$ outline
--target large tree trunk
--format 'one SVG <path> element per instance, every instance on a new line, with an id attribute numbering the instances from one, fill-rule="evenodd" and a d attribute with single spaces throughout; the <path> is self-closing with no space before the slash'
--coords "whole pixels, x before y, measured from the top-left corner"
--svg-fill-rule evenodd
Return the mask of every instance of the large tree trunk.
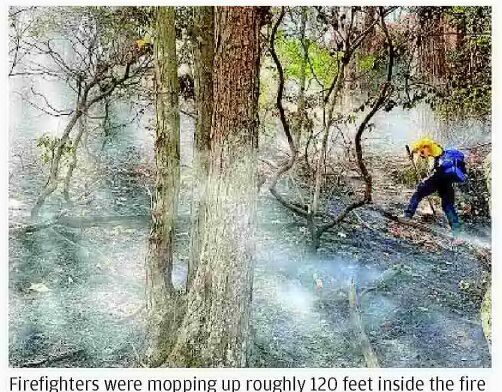
<path id="1" fill-rule="evenodd" d="M 156 137 L 155 144 L 156 179 L 152 211 L 152 221 L 146 265 L 148 322 L 147 331 L 148 340 L 146 356 L 149 364 L 155 366 L 162 360 L 170 347 L 171 329 L 177 308 L 174 302 L 176 298 L 172 283 L 173 245 L 175 221 L 179 190 L 180 164 L 178 87 L 175 34 L 175 12 L 173 7 L 159 7 L 156 11 L 155 72 Z"/>
<path id="2" fill-rule="evenodd" d="M 193 181 L 191 237 L 191 249 L 188 267 L 187 288 L 188 290 L 194 277 L 200 254 L 200 241 L 203 233 L 205 217 L 204 192 L 209 170 L 210 135 L 213 106 L 213 83 L 214 37 L 214 7 L 194 7 L 194 32 L 193 36 L 194 48 L 195 88 L 197 117 L 194 138 L 193 163 Z"/>
<path id="3" fill-rule="evenodd" d="M 177 342 L 167 364 L 173 366 L 208 367 L 225 366 L 236 367 L 245 366 L 249 339 L 249 324 L 254 262 L 254 224 L 256 189 L 258 116 L 257 112 L 259 72 L 259 34 L 262 11 L 259 7 L 217 7 L 216 11 L 215 26 L 216 47 L 213 76 L 214 109 L 212 118 L 210 168 L 205 202 L 206 226 L 211 230 L 204 230 L 198 267 L 187 298 L 187 311 L 178 335 Z"/>

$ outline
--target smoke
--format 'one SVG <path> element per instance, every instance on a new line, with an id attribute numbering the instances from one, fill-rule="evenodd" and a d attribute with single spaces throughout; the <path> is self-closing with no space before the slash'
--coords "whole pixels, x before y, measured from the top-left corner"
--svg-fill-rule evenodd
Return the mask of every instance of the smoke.
<path id="1" fill-rule="evenodd" d="M 491 237 L 489 236 L 482 236 L 471 234 L 472 233 L 462 232 L 458 237 L 458 239 L 469 244 L 470 245 L 474 247 L 487 248 L 485 249 L 491 248 Z"/>
<path id="2" fill-rule="evenodd" d="M 133 227 L 121 225 L 116 227 L 104 226 L 95 228 L 31 234 L 11 240 L 10 277 L 10 356 L 19 363 L 57 351 L 83 349 L 87 356 L 75 364 L 91 366 L 120 365 L 124 358 L 134 358 L 133 349 L 141 339 L 143 316 L 136 317 L 144 301 L 144 263 L 148 242 L 148 226 Z M 370 253 L 360 255 L 341 246 L 327 255 L 307 253 L 304 235 L 295 224 L 289 212 L 285 211 L 268 194 L 259 200 L 256 263 L 253 297 L 253 323 L 258 341 L 265 342 L 286 364 L 318 366 L 354 366 L 361 354 L 352 348 L 353 330 L 349 319 L 347 293 L 349 283 L 354 279 L 359 293 L 377 284 L 386 267 L 372 261 Z M 94 157 L 83 155 L 79 162 L 80 174 L 88 176 L 92 198 L 80 212 L 106 216 L 114 214 L 149 214 L 149 198 L 144 187 L 136 178 L 123 176 L 128 165 L 152 161 L 153 136 L 134 123 L 121 129 L 105 150 L 103 167 L 94 168 Z M 45 132 L 59 133 L 65 121 L 39 114 L 11 92 L 11 165 L 15 168 L 12 182 L 10 211 L 28 208 L 44 179 L 36 158 L 37 150 L 25 155 L 27 147 L 34 146 L 34 139 Z M 372 290 L 361 296 L 361 308 L 369 333 L 382 334 L 382 325 L 395 326 L 378 348 L 392 352 L 391 358 L 412 357 L 422 343 L 398 332 L 397 324 L 403 304 L 383 292 Z M 383 137 L 396 152 L 415 135 L 415 125 L 422 124 L 421 131 L 431 127 L 423 124 L 419 112 L 394 110 L 390 113 L 380 113 L 375 119 L 376 126 L 370 137 Z M 179 213 L 180 231 L 177 236 L 176 260 L 173 270 L 173 284 L 183 288 L 186 278 L 186 258 L 190 187 L 183 184 Z M 444 310 L 426 307 L 412 316 L 435 320 L 424 336 L 448 335 L 448 330 L 458 319 L 454 314 L 444 317 Z M 181 140 L 182 176 L 186 176 L 192 157 L 193 120 L 181 114 Z M 62 107 L 69 101 L 65 89 L 42 81 L 36 88 Z M 130 115 L 128 106 L 116 102 L 114 106 L 118 119 L 127 120 Z M 463 347 L 471 347 L 476 341 L 476 327 L 472 326 Z M 474 235 L 465 235 L 461 238 L 473 245 L 486 244 L 484 240 Z M 28 290 L 32 283 L 44 283 L 49 292 L 39 293 Z M 21 154 L 25 160 L 24 170 L 14 155 Z M 14 81 L 11 90 L 29 88 Z M 90 141 L 91 151 L 102 140 Z M 459 323 L 455 333 L 462 333 L 461 328 L 467 323 Z M 92 182 L 103 177 L 110 182 Z M 54 209 L 62 207 L 56 201 Z"/>

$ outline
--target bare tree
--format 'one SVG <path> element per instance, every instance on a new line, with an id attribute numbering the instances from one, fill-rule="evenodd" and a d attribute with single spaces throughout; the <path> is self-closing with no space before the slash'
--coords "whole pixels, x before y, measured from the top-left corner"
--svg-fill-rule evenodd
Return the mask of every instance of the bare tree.
<path id="1" fill-rule="evenodd" d="M 32 8 L 30 17 L 25 21 L 19 19 L 19 13 L 12 13 L 11 18 L 16 21 L 15 26 L 22 25 L 14 31 L 23 31 L 14 35 L 14 45 L 10 52 L 12 59 L 10 77 L 45 78 L 60 80 L 73 92 L 74 100 L 67 109 L 59 109 L 41 92 L 31 89 L 31 97 L 25 99 L 32 105 L 48 114 L 67 118 L 62 134 L 55 140 L 52 159 L 49 164 L 48 178 L 32 209 L 32 216 L 36 217 L 45 201 L 57 188 L 60 183 L 60 176 L 63 154 L 71 143 L 74 151 L 64 182 L 65 186 L 65 197 L 69 199 L 68 189 L 71 176 L 76 166 L 76 152 L 85 129 L 81 127 L 72 144 L 71 134 L 82 117 L 93 118 L 92 111 L 105 99 L 122 92 L 133 86 L 137 86 L 139 82 L 150 69 L 151 59 L 149 45 L 138 45 L 138 25 L 144 22 L 136 20 L 135 9 L 128 7 L 115 9 L 94 7 L 76 8 L 55 7 L 47 9 Z"/>
<path id="2" fill-rule="evenodd" d="M 318 249 L 320 238 L 324 232 L 342 222 L 352 210 L 365 204 L 371 202 L 371 177 L 364 162 L 361 142 L 363 134 L 373 116 L 383 105 L 388 96 L 392 74 L 394 58 L 393 44 L 385 24 L 385 17 L 393 8 L 379 8 L 379 13 L 370 23 L 366 23 L 362 29 L 356 28 L 356 17 L 358 12 L 362 12 L 359 6 L 346 9 L 337 10 L 330 18 L 324 17 L 331 23 L 336 45 L 340 50 L 341 55 L 337 57 L 337 71 L 330 85 L 322 89 L 322 111 L 321 146 L 315 168 L 312 194 L 310 203 L 306 206 L 299 205 L 288 200 L 277 191 L 277 185 L 282 176 L 294 166 L 298 155 L 298 149 L 292 137 L 290 123 L 283 108 L 284 72 L 283 67 L 275 50 L 275 41 L 277 32 L 285 13 L 283 8 L 272 29 L 270 40 L 270 51 L 278 72 L 279 81 L 276 104 L 279 112 L 280 118 L 290 149 L 290 156 L 279 168 L 272 177 L 269 186 L 271 192 L 281 204 L 289 209 L 297 215 L 305 219 L 311 236 L 312 248 Z M 369 111 L 360 124 L 356 132 L 354 142 L 358 168 L 365 183 L 365 189 L 363 198 L 349 205 L 336 217 L 331 217 L 319 212 L 320 206 L 321 186 L 323 179 L 323 172 L 328 146 L 329 136 L 336 121 L 343 117 L 339 114 L 335 114 L 335 110 L 342 94 L 347 68 L 357 50 L 377 24 L 383 29 L 389 49 L 389 61 L 387 77 Z M 328 224 L 321 221 L 327 218 L 331 219 Z"/>

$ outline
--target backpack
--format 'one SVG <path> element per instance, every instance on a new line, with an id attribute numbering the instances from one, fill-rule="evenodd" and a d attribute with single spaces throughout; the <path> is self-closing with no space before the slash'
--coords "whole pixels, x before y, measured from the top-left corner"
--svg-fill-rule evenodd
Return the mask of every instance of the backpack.
<path id="1" fill-rule="evenodd" d="M 464 155 L 461 151 L 454 149 L 445 149 L 443 153 L 439 158 L 438 162 L 438 166 L 443 172 L 445 174 L 449 176 L 456 182 L 464 183 L 466 179 Z"/>

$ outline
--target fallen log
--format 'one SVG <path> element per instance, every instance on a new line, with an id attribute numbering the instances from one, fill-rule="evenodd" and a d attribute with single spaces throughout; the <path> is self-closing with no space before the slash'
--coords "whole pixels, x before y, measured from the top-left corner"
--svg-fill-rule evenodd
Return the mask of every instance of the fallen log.
<path id="1" fill-rule="evenodd" d="M 24 233 L 29 233 L 48 228 L 57 225 L 73 228 L 86 228 L 98 226 L 111 226 L 125 224 L 144 224 L 150 221 L 150 215 L 126 215 L 104 216 L 74 216 L 62 215 L 55 218 L 52 218 L 43 222 L 39 222 L 31 224 L 15 226 L 9 228 L 9 232 L 21 234 Z"/>
<path id="2" fill-rule="evenodd" d="M 354 280 L 352 280 L 350 284 L 348 294 L 350 318 L 354 329 L 354 334 L 365 359 L 366 364 L 368 368 L 380 368 L 378 359 L 374 351 L 365 331 L 359 308 L 359 304 Z"/>
<path id="3" fill-rule="evenodd" d="M 148 222 L 150 219 L 150 215 L 118 215 L 114 216 L 88 216 L 82 217 L 64 216 L 57 220 L 58 224 L 73 228 L 82 228 L 98 226 L 105 225 L 109 225 L 113 226 L 127 223 L 130 224 L 140 224 Z"/>

